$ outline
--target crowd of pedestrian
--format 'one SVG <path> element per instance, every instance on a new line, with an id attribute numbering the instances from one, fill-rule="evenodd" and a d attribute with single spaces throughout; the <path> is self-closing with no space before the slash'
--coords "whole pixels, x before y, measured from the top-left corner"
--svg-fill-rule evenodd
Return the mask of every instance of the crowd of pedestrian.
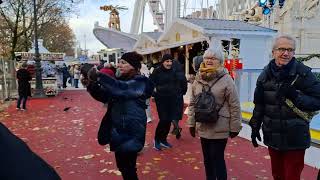
<path id="1" fill-rule="evenodd" d="M 147 124 L 154 120 L 150 111 L 150 99 L 154 99 L 158 113 L 159 119 L 154 135 L 154 149 L 160 151 L 166 148 L 174 148 L 174 144 L 169 142 L 167 137 L 172 126 L 172 133 L 180 140 L 182 128 L 178 123 L 182 118 L 184 107 L 183 97 L 186 93 L 188 88 L 188 82 L 183 70 L 183 66 L 169 54 L 164 54 L 157 62 L 157 66 L 151 70 L 143 63 L 143 57 L 135 52 L 128 52 L 122 55 L 116 68 L 107 62 L 95 68 L 88 65 L 69 67 L 64 65 L 61 69 L 63 77 L 63 88 L 67 87 L 67 79 L 71 79 L 71 83 L 76 89 L 80 80 L 94 99 L 107 105 L 107 110 L 101 122 L 98 134 L 98 142 L 102 145 L 110 144 L 111 151 L 115 154 L 116 164 L 124 179 L 129 180 L 138 179 L 136 168 L 138 153 L 144 148 Z M 272 48 L 272 59 L 259 76 L 254 94 L 254 105 L 253 115 L 250 121 L 252 143 L 254 147 L 258 146 L 257 140 L 261 141 L 260 128 L 263 133 L 263 142 L 268 148 L 271 159 L 272 176 L 276 180 L 299 180 L 304 166 L 304 160 L 305 150 L 310 147 L 309 119 L 304 115 L 320 109 L 320 83 L 312 73 L 310 68 L 297 61 L 294 56 L 296 46 L 295 39 L 285 34 L 275 38 Z M 218 47 L 209 47 L 203 55 L 194 59 L 193 66 L 196 74 L 192 79 L 190 101 L 188 108 L 188 118 L 187 123 L 189 133 L 193 137 L 199 136 L 203 155 L 206 178 L 208 180 L 227 180 L 227 168 L 225 163 L 224 154 L 228 139 L 238 136 L 241 129 L 241 111 L 239 97 L 235 84 L 233 80 L 224 66 L 224 57 L 222 49 Z M 17 108 L 26 109 L 26 101 L 29 94 L 30 78 L 23 66 L 17 73 L 19 85 L 19 98 L 17 104 Z"/>

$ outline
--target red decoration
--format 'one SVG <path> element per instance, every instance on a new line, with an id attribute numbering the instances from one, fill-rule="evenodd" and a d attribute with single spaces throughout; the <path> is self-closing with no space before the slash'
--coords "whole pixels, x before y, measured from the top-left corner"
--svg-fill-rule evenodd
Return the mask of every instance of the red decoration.
<path id="1" fill-rule="evenodd" d="M 236 75 L 235 71 L 239 69 L 243 69 L 243 64 L 241 59 L 227 59 L 224 61 L 224 65 L 225 67 L 229 72 L 232 78 L 235 79 Z"/>

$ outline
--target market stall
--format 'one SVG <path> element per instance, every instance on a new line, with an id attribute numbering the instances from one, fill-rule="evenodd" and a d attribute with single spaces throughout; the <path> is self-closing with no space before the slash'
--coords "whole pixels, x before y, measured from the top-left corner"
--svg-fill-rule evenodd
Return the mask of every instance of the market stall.
<path id="1" fill-rule="evenodd" d="M 49 52 L 46 48 L 43 47 L 43 40 L 39 39 L 39 50 L 41 62 L 42 74 L 42 79 L 43 87 L 47 96 L 53 96 L 58 94 L 60 88 L 59 77 L 59 67 L 62 66 L 64 58 L 64 53 L 53 53 Z M 33 77 L 30 83 L 31 83 L 31 91 L 32 93 L 35 88 L 35 60 L 34 62 L 35 52 L 33 47 L 30 51 L 26 52 L 15 52 L 15 56 L 19 58 L 19 60 L 18 64 L 22 62 L 27 62 L 28 64 L 28 69 L 32 76 Z"/>

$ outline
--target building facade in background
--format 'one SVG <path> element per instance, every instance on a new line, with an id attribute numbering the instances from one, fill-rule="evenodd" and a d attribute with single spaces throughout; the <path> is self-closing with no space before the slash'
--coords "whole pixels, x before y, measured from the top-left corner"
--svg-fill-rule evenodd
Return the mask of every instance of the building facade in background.
<path id="1" fill-rule="evenodd" d="M 243 20 L 258 25 L 278 30 L 279 33 L 284 33 L 289 34 L 297 38 L 297 43 L 296 54 L 300 55 L 304 55 L 315 54 L 319 53 L 319 48 L 317 47 L 320 43 L 320 15 L 319 0 L 289 0 L 285 1 L 284 7 L 279 9 L 278 0 L 274 2 L 276 2 L 270 14 L 266 15 L 262 15 L 262 8 L 257 6 L 257 0 L 240 0 L 236 1 L 232 0 L 220 0 L 217 6 L 217 17 L 220 19 L 239 20 Z"/>

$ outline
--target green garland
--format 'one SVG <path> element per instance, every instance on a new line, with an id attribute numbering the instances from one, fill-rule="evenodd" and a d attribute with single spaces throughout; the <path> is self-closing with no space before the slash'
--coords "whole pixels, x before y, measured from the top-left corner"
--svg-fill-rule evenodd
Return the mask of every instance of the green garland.
<path id="1" fill-rule="evenodd" d="M 308 61 L 313 58 L 316 57 L 320 59 L 320 54 L 312 54 L 306 57 L 299 57 L 295 58 L 298 59 L 296 60 L 301 62 Z M 319 81 L 320 81 L 320 73 L 318 72 L 316 72 L 312 73 L 316 76 Z"/>
<path id="2" fill-rule="evenodd" d="M 307 61 L 315 57 L 319 58 L 320 60 L 320 54 L 312 54 L 306 57 L 297 57 L 296 59 L 301 62 Z"/>

